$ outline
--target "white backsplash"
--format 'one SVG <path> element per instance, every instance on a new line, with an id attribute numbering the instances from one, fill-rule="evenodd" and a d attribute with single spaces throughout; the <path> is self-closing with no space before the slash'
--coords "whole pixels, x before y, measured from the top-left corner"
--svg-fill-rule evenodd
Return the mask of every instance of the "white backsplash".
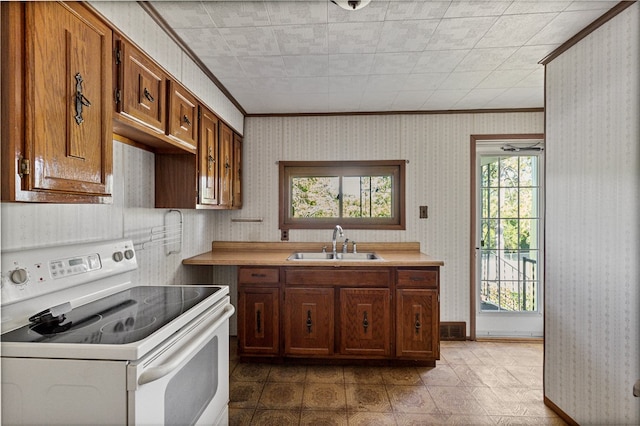
<path id="1" fill-rule="evenodd" d="M 1 221 L 2 225 L 1 246 L 3 251 L 101 240 L 137 237 L 140 230 L 149 230 L 153 227 L 164 225 L 166 209 L 154 209 L 154 154 L 114 141 L 114 189 L 113 204 L 97 205 L 78 204 L 74 205 L 19 203 L 1 203 Z M 137 251 L 139 266 L 135 280 L 142 284 L 154 285 L 211 283 L 211 268 L 187 266 L 181 264 L 182 259 L 210 250 L 215 228 L 216 212 L 206 211 L 183 210 L 184 220 L 183 227 L 184 235 L 181 253 L 167 256 L 164 247 L 156 246 Z"/>

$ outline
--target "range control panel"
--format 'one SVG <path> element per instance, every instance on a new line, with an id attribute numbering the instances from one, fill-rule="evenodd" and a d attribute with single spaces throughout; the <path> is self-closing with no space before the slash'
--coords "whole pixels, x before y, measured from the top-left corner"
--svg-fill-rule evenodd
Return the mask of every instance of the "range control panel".
<path id="1" fill-rule="evenodd" d="M 39 248 L 28 250 L 8 252 L 2 252 L 1 293 L 2 306 L 22 300 L 40 296 L 84 284 L 100 280 L 138 268 L 133 243 L 129 240 L 112 241 L 53 247 Z"/>

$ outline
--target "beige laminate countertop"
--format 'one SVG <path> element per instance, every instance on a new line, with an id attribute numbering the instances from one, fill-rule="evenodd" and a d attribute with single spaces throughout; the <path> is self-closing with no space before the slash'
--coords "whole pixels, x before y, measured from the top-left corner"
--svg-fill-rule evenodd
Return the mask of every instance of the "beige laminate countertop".
<path id="1" fill-rule="evenodd" d="M 385 267 L 402 266 L 443 266 L 445 262 L 433 258 L 421 252 L 419 243 L 358 243 L 358 253 L 374 252 L 383 259 L 376 260 L 286 260 L 293 252 L 321 252 L 323 246 L 327 246 L 327 251 L 331 252 L 331 243 L 253 242 L 227 242 L 213 241 L 212 250 L 183 260 L 183 264 L 190 265 L 267 266 L 290 266 L 294 267 L 317 266 L 330 266 L 334 267 L 347 266 Z M 337 246 L 341 248 L 341 242 Z"/>

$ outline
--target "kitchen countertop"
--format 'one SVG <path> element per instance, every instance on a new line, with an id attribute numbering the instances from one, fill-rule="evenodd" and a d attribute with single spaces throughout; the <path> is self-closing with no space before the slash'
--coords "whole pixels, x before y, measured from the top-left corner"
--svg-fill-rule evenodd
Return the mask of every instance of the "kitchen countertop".
<path id="1" fill-rule="evenodd" d="M 189 265 L 266 266 L 289 266 L 294 267 L 317 266 L 333 267 L 346 266 L 387 267 L 402 266 L 411 266 L 415 267 L 428 266 L 443 266 L 444 262 L 421 252 L 419 242 L 394 243 L 357 243 L 359 253 L 374 252 L 383 259 L 377 260 L 287 260 L 287 257 L 296 252 L 321 252 L 323 247 L 327 247 L 327 252 L 331 252 L 331 243 L 311 242 L 245 242 L 213 241 L 212 250 L 183 260 L 183 264 Z M 342 245 L 339 241 L 338 246 L 339 252 Z"/>

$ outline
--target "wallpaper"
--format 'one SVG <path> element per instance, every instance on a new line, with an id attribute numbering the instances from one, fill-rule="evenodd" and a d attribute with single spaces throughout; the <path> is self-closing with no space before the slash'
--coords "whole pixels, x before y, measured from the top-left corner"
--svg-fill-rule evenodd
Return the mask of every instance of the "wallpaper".
<path id="1" fill-rule="evenodd" d="M 579 424 L 640 424 L 640 399 L 632 396 L 633 383 L 640 378 L 640 288 L 639 284 L 640 231 L 639 215 L 640 205 L 640 4 L 636 3 L 546 66 L 547 137 L 546 142 L 547 167 L 546 232 L 546 314 L 544 391 L 547 397 Z"/>
<path id="2" fill-rule="evenodd" d="M 469 322 L 469 278 L 470 134 L 543 133 L 543 113 L 484 113 L 477 114 L 392 115 L 264 118 L 247 118 L 245 123 L 244 152 L 244 201 L 242 210 L 218 213 L 215 228 L 215 239 L 235 241 L 279 241 L 278 216 L 278 160 L 357 160 L 404 159 L 409 161 L 406 167 L 407 179 L 407 229 L 403 231 L 345 230 L 346 237 L 357 242 L 419 241 L 422 251 L 445 262 L 441 275 L 441 320 Z M 331 230 L 290 230 L 289 241 L 331 241 Z M 215 268 L 214 279 L 235 284 L 236 276 L 229 268 Z M 428 205 L 429 219 L 418 219 L 419 205 Z M 261 219 L 261 222 L 231 222 L 233 218 Z"/>

